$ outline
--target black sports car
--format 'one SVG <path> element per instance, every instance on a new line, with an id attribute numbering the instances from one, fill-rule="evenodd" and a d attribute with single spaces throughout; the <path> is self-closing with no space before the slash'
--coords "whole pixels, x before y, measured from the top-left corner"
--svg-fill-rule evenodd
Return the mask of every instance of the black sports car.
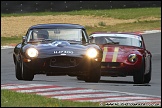
<path id="1" fill-rule="evenodd" d="M 95 44 L 90 44 L 85 28 L 83 26 L 76 24 L 40 24 L 32 26 L 28 29 L 28 30 L 25 36 L 22 37 L 22 42 L 16 45 L 14 49 L 13 58 L 15 66 L 15 74 L 17 79 L 20 80 L 29 80 L 29 81 L 33 80 L 35 74 L 46 74 L 47 76 L 64 75 L 75 76 L 80 77 L 78 76 L 84 77 L 85 82 L 98 82 L 100 79 L 100 71 L 102 56 L 102 49 L 100 49 L 100 47 Z"/>

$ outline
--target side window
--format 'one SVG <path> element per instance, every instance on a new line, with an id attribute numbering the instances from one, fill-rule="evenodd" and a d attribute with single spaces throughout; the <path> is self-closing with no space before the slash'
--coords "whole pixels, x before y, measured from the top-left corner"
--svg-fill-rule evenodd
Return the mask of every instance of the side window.
<path id="1" fill-rule="evenodd" d="M 82 43 L 86 43 L 85 37 L 83 31 L 82 32 Z"/>
<path id="2" fill-rule="evenodd" d="M 36 32 L 32 32 L 32 38 L 30 39 L 37 39 L 37 33 Z"/>
<path id="3" fill-rule="evenodd" d="M 26 37 L 27 35 L 27 42 L 32 41 L 35 39 L 36 39 L 37 35 L 38 34 L 31 30 L 27 33 Z"/>
<path id="4" fill-rule="evenodd" d="M 30 38 L 31 41 L 37 38 L 37 33 L 36 33 L 33 31 L 31 31 Z"/>
<path id="5" fill-rule="evenodd" d="M 31 37 L 33 36 L 31 36 L 32 32 L 31 30 L 26 33 L 27 42 L 29 42 Z"/>
<path id="6" fill-rule="evenodd" d="M 86 31 L 82 30 L 82 43 L 84 43 L 88 42 L 88 37 L 85 32 Z"/>
<path id="7" fill-rule="evenodd" d="M 143 48 L 142 41 L 139 41 L 139 45 L 142 49 L 142 46 Z"/>

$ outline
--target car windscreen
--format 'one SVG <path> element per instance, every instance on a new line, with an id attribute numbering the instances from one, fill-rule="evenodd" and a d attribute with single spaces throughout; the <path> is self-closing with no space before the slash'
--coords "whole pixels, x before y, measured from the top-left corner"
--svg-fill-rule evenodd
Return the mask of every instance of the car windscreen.
<path id="1" fill-rule="evenodd" d="M 142 41 L 141 37 L 137 36 L 126 36 L 122 35 L 124 36 L 97 36 L 92 39 L 91 40 L 92 43 L 101 44 L 116 44 L 129 46 L 142 47 Z"/>
<path id="2" fill-rule="evenodd" d="M 86 36 L 84 36 L 84 34 L 82 30 L 83 29 L 34 29 L 33 31 L 32 29 L 28 36 L 28 42 L 32 41 L 43 40 L 41 39 L 52 40 L 62 40 L 77 41 L 83 41 L 81 40 L 89 41 L 87 40 L 82 38 L 86 38 Z"/>

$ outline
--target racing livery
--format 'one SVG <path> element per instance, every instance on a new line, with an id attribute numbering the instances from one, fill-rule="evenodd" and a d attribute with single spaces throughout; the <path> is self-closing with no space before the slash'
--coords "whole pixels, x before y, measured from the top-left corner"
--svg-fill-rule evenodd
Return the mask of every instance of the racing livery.
<path id="1" fill-rule="evenodd" d="M 133 76 L 134 83 L 138 84 L 145 83 L 149 83 L 151 79 L 151 60 L 152 56 L 150 52 L 146 49 L 145 44 L 143 38 L 141 34 L 129 33 L 113 33 L 99 32 L 95 32 L 97 33 L 93 33 L 90 35 L 90 39 L 91 43 L 95 43 L 100 46 L 100 47 L 103 51 L 103 56 L 101 66 L 101 75 L 104 76 L 114 76 L 112 77 L 119 76 Z"/>
<path id="2" fill-rule="evenodd" d="M 48 76 L 60 75 L 79 76 L 83 76 L 86 83 L 87 82 L 98 82 L 100 79 L 100 71 L 102 56 L 102 50 L 98 45 L 89 43 L 89 41 L 88 36 L 84 27 L 80 25 L 76 24 L 37 24 L 39 25 L 34 25 L 29 28 L 25 36 L 22 37 L 22 42 L 16 45 L 14 49 L 13 58 L 15 66 L 15 74 L 17 79 L 20 80 L 30 80 L 30 81 L 34 79 L 34 75 L 39 74 L 45 74 Z"/>

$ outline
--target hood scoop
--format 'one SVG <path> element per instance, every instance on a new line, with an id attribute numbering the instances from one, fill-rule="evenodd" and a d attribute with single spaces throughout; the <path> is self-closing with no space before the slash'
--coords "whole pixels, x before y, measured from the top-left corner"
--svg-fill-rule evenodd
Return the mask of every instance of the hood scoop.
<path id="1" fill-rule="evenodd" d="M 71 44 L 69 42 L 65 41 L 54 41 L 52 44 L 58 47 L 70 46 L 69 45 Z"/>

